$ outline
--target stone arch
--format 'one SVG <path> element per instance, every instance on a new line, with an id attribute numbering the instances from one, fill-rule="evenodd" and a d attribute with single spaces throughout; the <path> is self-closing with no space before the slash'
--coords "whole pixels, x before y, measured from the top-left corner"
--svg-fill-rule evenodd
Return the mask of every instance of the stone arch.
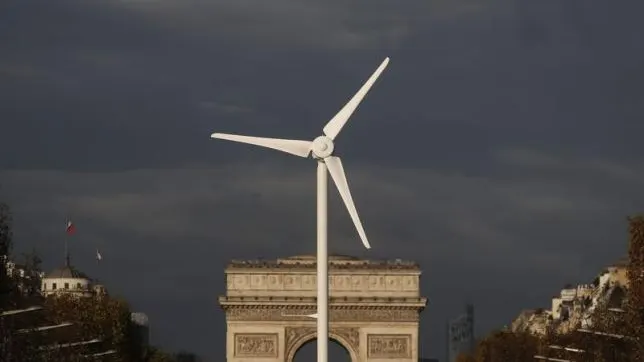
<path id="1" fill-rule="evenodd" d="M 219 303 L 226 315 L 226 361 L 231 362 L 248 362 L 260 359 L 264 362 L 292 362 L 298 349 L 316 337 L 316 321 L 309 316 L 316 312 L 317 281 L 316 274 L 316 258 L 312 256 L 301 256 L 284 259 L 233 261 L 226 269 L 226 294 L 219 297 Z M 421 296 L 419 287 L 420 269 L 417 264 L 399 259 L 384 261 L 363 260 L 355 258 L 331 256 L 329 260 L 329 333 L 331 338 L 348 350 L 352 362 L 371 362 L 385 359 L 400 362 L 415 362 L 418 358 L 418 345 L 419 317 L 427 302 L 427 298 Z"/>
<path id="2" fill-rule="evenodd" d="M 317 339 L 317 334 L 314 329 L 306 334 L 305 334 L 290 342 L 290 346 L 286 346 L 286 351 L 285 362 L 293 362 L 295 356 L 299 349 L 307 343 Z M 346 337 L 332 330 L 329 330 L 329 338 L 335 341 L 345 348 L 349 354 L 352 362 L 359 362 L 359 353 L 358 346 L 355 345 L 355 341 L 351 341 Z"/>

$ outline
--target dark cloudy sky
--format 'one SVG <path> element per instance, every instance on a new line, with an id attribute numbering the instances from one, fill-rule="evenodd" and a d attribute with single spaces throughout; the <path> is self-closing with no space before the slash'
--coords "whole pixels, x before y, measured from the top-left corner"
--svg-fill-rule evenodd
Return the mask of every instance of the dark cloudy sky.
<path id="1" fill-rule="evenodd" d="M 311 140 L 386 56 L 392 57 L 390 65 L 337 141 L 357 205 L 374 249 L 364 252 L 338 197 L 331 192 L 330 252 L 377 258 L 416 259 L 424 268 L 422 291 L 431 299 L 422 321 L 423 354 L 443 357 L 445 318 L 458 314 L 467 300 L 476 303 L 479 335 L 510 321 L 523 308 L 549 306 L 549 298 L 567 282 L 589 282 L 602 267 L 623 255 L 626 244 L 626 216 L 644 210 L 642 143 L 644 107 L 644 3 L 639 1 L 433 0 L 422 1 L 256 0 L 5 0 L 0 5 L 0 198 L 9 202 L 14 211 L 17 248 L 39 248 L 49 269 L 62 263 L 65 218 L 71 214 L 79 231 L 72 242 L 73 260 L 83 270 L 105 281 L 113 294 L 121 295 L 150 316 L 154 342 L 170 349 L 187 348 L 219 362 L 224 356 L 224 319 L 215 298 L 224 292 L 223 268 L 230 258 L 276 257 L 315 252 L 315 165 L 312 161 L 208 138 L 215 131 Z M 104 264 L 95 266 L 94 248 L 103 249 Z"/>

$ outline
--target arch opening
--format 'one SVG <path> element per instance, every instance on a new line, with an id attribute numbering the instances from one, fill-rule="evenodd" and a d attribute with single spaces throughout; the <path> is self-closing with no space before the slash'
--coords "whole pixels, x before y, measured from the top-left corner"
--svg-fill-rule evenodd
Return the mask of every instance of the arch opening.
<path id="1" fill-rule="evenodd" d="M 309 362 L 317 360 L 317 338 L 312 338 L 300 346 L 295 352 L 295 354 L 292 360 L 286 362 Z M 328 357 L 329 361 L 340 362 L 357 362 L 352 360 L 351 353 L 345 346 L 338 341 L 332 338 L 329 338 L 328 349 Z"/>

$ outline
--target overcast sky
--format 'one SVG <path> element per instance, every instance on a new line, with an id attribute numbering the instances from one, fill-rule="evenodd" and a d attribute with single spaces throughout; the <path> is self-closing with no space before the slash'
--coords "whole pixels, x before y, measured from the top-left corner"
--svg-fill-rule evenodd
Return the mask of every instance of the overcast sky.
<path id="1" fill-rule="evenodd" d="M 169 349 L 186 348 L 218 362 L 224 357 L 225 323 L 215 299 L 224 292 L 223 269 L 231 258 L 271 258 L 315 252 L 315 163 L 270 151 L 209 139 L 213 131 L 312 140 L 387 55 L 391 64 L 337 140 L 335 149 L 343 158 L 353 195 L 374 249 L 365 252 L 333 188 L 330 194 L 330 252 L 373 258 L 415 259 L 423 266 L 422 291 L 430 300 L 421 325 L 424 356 L 444 356 L 445 319 L 460 313 L 467 300 L 476 305 L 478 335 L 508 323 L 522 308 L 549 307 L 549 298 L 566 283 L 590 282 L 600 269 L 626 253 L 626 216 L 642 210 L 644 85 L 644 3 L 638 1 L 432 0 L 424 1 L 340 0 L 93 0 L 7 0 L 0 5 L 0 195 L 14 210 L 17 249 L 37 248 L 44 256 L 46 270 L 63 264 L 64 219 L 70 214 L 78 228 L 71 244 L 73 264 L 105 282 L 112 293 L 128 298 L 134 308 L 150 315 L 153 342 Z M 93 256 L 96 248 L 102 249 L 103 263 L 97 267 Z"/>

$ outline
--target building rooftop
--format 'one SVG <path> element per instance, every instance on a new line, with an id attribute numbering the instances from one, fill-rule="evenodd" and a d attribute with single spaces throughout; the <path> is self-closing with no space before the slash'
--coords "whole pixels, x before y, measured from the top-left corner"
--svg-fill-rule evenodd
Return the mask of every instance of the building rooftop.
<path id="1" fill-rule="evenodd" d="M 356 257 L 345 255 L 344 255 L 333 254 L 328 256 L 328 260 L 331 261 L 348 260 L 352 260 L 356 261 L 361 259 Z M 313 261 L 317 261 L 317 256 L 315 255 L 310 254 L 308 255 L 298 255 L 286 258 L 286 259 L 291 260 Z"/>
<path id="2" fill-rule="evenodd" d="M 54 278 L 62 278 L 85 279 L 90 279 L 87 275 L 70 265 L 66 265 L 55 269 L 50 272 L 46 273 L 44 277 L 45 279 Z"/>
<path id="3" fill-rule="evenodd" d="M 419 271 L 420 269 L 418 264 L 414 262 L 399 259 L 389 260 L 370 260 L 344 255 L 329 255 L 329 269 L 374 269 L 397 270 L 408 270 Z M 296 269 L 306 269 L 315 268 L 317 257 L 314 255 L 299 255 L 273 260 L 234 260 L 229 264 L 227 269 L 250 268 L 273 268 Z"/>

